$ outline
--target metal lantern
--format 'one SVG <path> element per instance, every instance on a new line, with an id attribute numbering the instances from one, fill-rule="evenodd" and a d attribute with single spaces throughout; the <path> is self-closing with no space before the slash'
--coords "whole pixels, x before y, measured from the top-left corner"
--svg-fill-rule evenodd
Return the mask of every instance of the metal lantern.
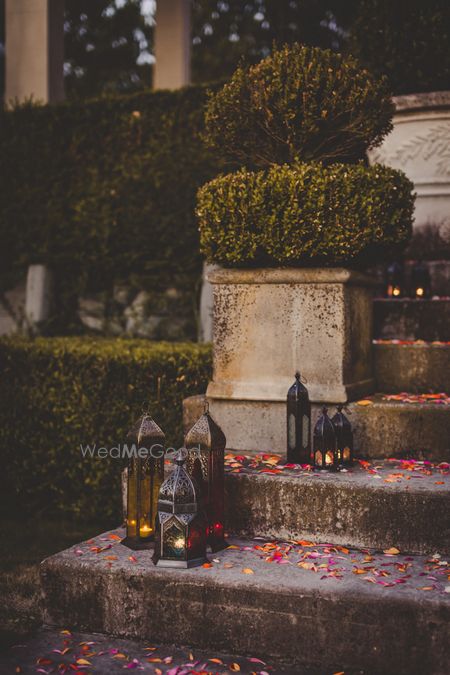
<path id="1" fill-rule="evenodd" d="M 322 413 L 315 426 L 313 436 L 313 453 L 314 467 L 319 469 L 336 470 L 339 468 L 339 460 L 337 448 L 336 434 L 334 426 L 327 413 L 327 408 L 323 406 Z"/>
<path id="2" fill-rule="evenodd" d="M 353 465 L 353 433 L 351 424 L 346 415 L 342 412 L 343 406 L 337 406 L 337 411 L 331 420 L 334 426 L 336 435 L 339 464 L 344 467 L 349 467 Z"/>
<path id="3" fill-rule="evenodd" d="M 431 279 L 429 270 L 427 265 L 422 262 L 418 262 L 412 267 L 411 278 L 411 296 L 417 299 L 423 299 L 431 297 Z"/>
<path id="4" fill-rule="evenodd" d="M 195 482 L 183 466 L 186 460 L 187 453 L 186 449 L 180 449 L 175 457 L 175 467 L 172 473 L 163 483 L 160 490 L 156 522 L 155 547 L 153 561 L 157 566 L 170 567 L 188 568 L 200 565 L 207 561 L 206 555 L 207 533 L 207 520 L 202 506 L 199 502 L 198 487 Z"/>
<path id="5" fill-rule="evenodd" d="M 197 421 L 185 437 L 185 444 L 188 451 L 186 466 L 189 473 L 199 484 L 204 501 L 208 523 L 208 543 L 213 551 L 218 551 L 226 546 L 224 535 L 224 453 L 226 445 L 226 437 L 219 426 L 210 415 L 208 403 L 206 403 L 204 413 Z"/>
<path id="6" fill-rule="evenodd" d="M 165 436 L 162 430 L 148 414 L 143 414 L 127 434 L 127 444 L 131 443 L 131 452 L 128 466 L 127 489 L 127 505 L 126 538 L 121 542 L 133 549 L 149 548 L 149 543 L 153 541 L 158 495 L 164 476 L 164 450 Z"/>
<path id="7" fill-rule="evenodd" d="M 394 262 L 388 266 L 386 273 L 386 297 L 400 298 L 404 293 L 404 275 L 403 266 L 398 262 Z"/>
<path id="8" fill-rule="evenodd" d="M 288 391 L 287 398 L 287 462 L 298 464 L 309 464 L 311 460 L 310 428 L 311 424 L 311 408 L 307 388 L 302 384 L 300 372 L 296 372 L 295 377 L 295 381 Z"/>

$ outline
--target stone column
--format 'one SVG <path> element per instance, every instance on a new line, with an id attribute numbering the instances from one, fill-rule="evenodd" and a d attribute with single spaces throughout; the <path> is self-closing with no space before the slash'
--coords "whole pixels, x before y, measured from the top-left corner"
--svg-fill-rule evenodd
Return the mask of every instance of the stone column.
<path id="1" fill-rule="evenodd" d="M 5 102 L 23 101 L 32 97 L 34 101 L 46 103 L 64 99 L 63 66 L 64 44 L 64 0 L 6 0 L 5 13 L 5 53 L 6 69 Z"/>
<path id="2" fill-rule="evenodd" d="M 177 89 L 190 83 L 190 45 L 191 41 L 190 30 L 190 0 L 158 0 L 156 14 L 155 39 L 155 54 L 156 62 L 154 68 L 154 89 Z"/>
<path id="3" fill-rule="evenodd" d="M 38 264 L 29 265 L 27 276 L 25 310 L 25 317 L 27 328 L 31 333 L 35 333 L 39 332 L 40 325 L 50 317 L 52 302 L 52 275 L 47 266 Z"/>

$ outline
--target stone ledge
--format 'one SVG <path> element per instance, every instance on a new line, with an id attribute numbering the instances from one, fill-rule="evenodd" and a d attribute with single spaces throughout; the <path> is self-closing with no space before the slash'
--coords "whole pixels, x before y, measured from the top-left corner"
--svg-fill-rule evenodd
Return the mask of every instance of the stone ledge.
<path id="1" fill-rule="evenodd" d="M 130 560 L 130 550 L 115 542 L 109 550 L 94 552 L 111 540 L 106 535 L 53 556 L 42 563 L 41 572 L 46 623 L 91 632 L 102 632 L 122 637 L 145 639 L 154 642 L 171 642 L 176 635 L 177 643 L 241 654 L 254 654 L 256 648 L 262 658 L 281 659 L 307 665 L 321 665 L 325 673 L 336 662 L 345 670 L 399 675 L 425 672 L 444 675 L 448 666 L 450 638 L 450 595 L 444 592 L 446 577 L 436 564 L 430 581 L 427 559 L 373 555 L 371 563 L 364 563 L 366 552 L 330 552 L 330 546 L 292 546 L 284 565 L 266 562 L 267 554 L 253 547 L 263 542 L 233 540 L 234 548 L 218 553 L 209 569 L 176 570 L 155 568 L 151 561 L 151 550 L 134 553 L 135 563 Z M 326 569 L 317 569 L 320 562 L 339 569 L 340 578 L 328 578 Z M 370 569 L 356 575 L 352 571 L 365 565 L 390 574 L 376 577 Z M 296 565 L 299 560 L 310 560 L 309 569 Z M 406 575 L 395 567 L 396 563 L 408 566 Z M 394 579 L 404 576 L 403 583 L 395 583 Z"/>
<path id="2" fill-rule="evenodd" d="M 387 299 L 374 299 L 374 337 L 378 339 L 388 339 L 438 341 L 450 341 L 450 299 L 424 300 L 415 300 L 406 298 L 397 300 Z"/>
<path id="3" fill-rule="evenodd" d="M 226 268 L 218 267 L 208 273 L 208 280 L 213 284 L 330 284 L 353 284 L 367 286 L 380 286 L 379 281 L 357 271 L 345 268 L 300 268 L 296 267 L 274 268 Z"/>
<path id="4" fill-rule="evenodd" d="M 375 375 L 377 382 L 377 390 L 391 393 L 400 392 L 442 392 L 449 386 L 450 372 L 450 344 L 441 344 L 425 343 L 407 344 L 379 343 L 374 345 L 374 359 Z"/>
<path id="5" fill-rule="evenodd" d="M 384 549 L 394 546 L 412 553 L 431 553 L 439 549 L 444 555 L 450 555 L 450 525 L 447 515 L 450 511 L 450 475 L 434 470 L 428 475 L 424 472 L 408 470 L 401 462 L 379 461 L 370 466 L 372 473 L 357 465 L 347 472 L 333 473 L 313 473 L 305 471 L 284 469 L 282 474 L 270 475 L 270 470 L 277 472 L 277 466 L 272 463 L 258 463 L 258 470 L 250 467 L 256 462 L 250 458 L 241 462 L 228 459 L 226 478 L 226 516 L 228 529 L 241 536 L 281 537 L 290 539 L 311 538 L 359 547 L 367 546 Z M 237 469 L 232 469 L 241 463 L 243 468 Z"/>

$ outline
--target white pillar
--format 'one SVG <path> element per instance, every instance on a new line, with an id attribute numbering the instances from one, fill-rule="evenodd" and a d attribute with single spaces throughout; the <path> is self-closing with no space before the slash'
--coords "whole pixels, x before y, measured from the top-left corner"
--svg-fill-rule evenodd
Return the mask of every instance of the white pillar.
<path id="1" fill-rule="evenodd" d="M 64 99 L 63 69 L 64 47 L 64 0 L 6 0 L 5 13 L 5 62 L 6 68 L 5 103 L 16 101 L 22 102 L 31 97 L 37 102 L 48 103 Z"/>
<path id="2" fill-rule="evenodd" d="M 50 316 L 52 301 L 52 275 L 49 269 L 45 265 L 33 264 L 28 267 L 26 289 L 25 312 L 25 317 L 28 328 L 33 332 L 37 332 L 41 323 L 47 320 Z"/>
<path id="3" fill-rule="evenodd" d="M 157 0 L 154 46 L 156 62 L 154 68 L 154 89 L 177 89 L 190 83 L 190 50 L 191 46 L 190 23 L 191 0 Z"/>

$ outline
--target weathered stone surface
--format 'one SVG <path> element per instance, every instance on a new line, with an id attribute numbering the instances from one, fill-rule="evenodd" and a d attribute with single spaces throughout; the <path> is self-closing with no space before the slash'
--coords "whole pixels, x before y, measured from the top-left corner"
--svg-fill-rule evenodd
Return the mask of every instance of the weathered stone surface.
<path id="1" fill-rule="evenodd" d="M 432 553 L 438 550 L 450 556 L 450 477 L 434 470 L 431 476 L 402 469 L 400 464 L 378 461 L 373 466 L 377 471 L 371 474 L 357 465 L 348 472 L 330 473 L 312 473 L 284 470 L 282 474 L 273 475 L 246 468 L 240 473 L 226 472 L 226 521 L 228 530 L 240 536 L 292 539 L 311 539 L 358 547 L 368 546 L 384 550 L 396 545 L 402 552 L 419 553 Z M 385 482 L 395 472 L 397 482 Z"/>
<path id="2" fill-rule="evenodd" d="M 206 400 L 206 395 L 194 395 L 183 400 L 183 431 L 185 435 L 200 417 L 203 414 Z"/>
<path id="3" fill-rule="evenodd" d="M 207 669 L 210 674 L 214 662 L 214 675 L 230 675 L 232 664 L 238 664 L 240 675 L 251 675 L 267 668 L 271 675 L 323 675 L 323 671 L 314 668 L 276 665 L 271 660 L 266 663 L 255 661 L 258 656 L 257 646 L 251 658 L 214 652 L 207 652 L 187 647 L 183 647 L 166 644 L 153 645 L 152 650 L 148 650 L 148 642 L 122 639 L 96 633 L 84 633 L 74 632 L 62 634 L 60 630 L 40 629 L 37 634 L 24 640 L 0 654 L 0 672 L 5 674 L 14 673 L 35 673 L 39 667 L 37 659 L 48 659 L 52 664 L 42 664 L 42 670 L 58 667 L 60 671 L 64 665 L 69 673 L 74 669 L 77 658 L 84 657 L 92 664 L 88 672 L 98 675 L 124 674 L 124 668 L 142 670 L 153 675 L 158 667 L 161 673 L 171 673 L 175 675 L 177 667 L 180 673 L 203 672 Z M 89 655 L 83 654 L 80 645 L 88 645 Z M 337 663 L 333 670 L 336 673 L 339 669 Z M 148 662 L 149 658 L 154 660 L 152 666 Z M 117 652 L 124 656 L 116 659 Z M 59 650 L 66 653 L 55 653 L 55 649 Z"/>
<path id="4" fill-rule="evenodd" d="M 434 392 L 443 392 L 450 387 L 450 345 L 444 344 L 424 343 L 420 344 L 374 344 L 374 355 L 375 373 L 378 391 L 391 393 L 400 392 L 415 392 L 419 393 Z"/>
<path id="5" fill-rule="evenodd" d="M 46 265 L 34 264 L 28 267 L 26 286 L 25 313 L 25 318 L 28 328 L 33 331 L 38 331 L 40 324 L 49 319 L 52 305 L 53 283 L 52 273 Z"/>
<path id="6" fill-rule="evenodd" d="M 354 430 L 355 450 L 361 457 L 404 457 L 408 456 L 423 459 L 450 461 L 450 406 L 430 403 L 407 403 L 384 400 L 381 394 L 371 397 L 372 403 L 364 407 L 356 403 L 349 404 L 350 419 Z"/>
<path id="7" fill-rule="evenodd" d="M 372 363 L 372 280 L 358 273 L 343 269 L 219 269 L 209 274 L 214 290 L 214 374 L 207 391 L 212 413 L 221 427 L 229 429 L 229 446 L 235 449 L 279 449 L 285 447 L 285 428 L 279 417 L 280 406 L 284 406 L 288 389 L 291 385 L 295 371 L 299 370 L 306 379 L 311 402 L 344 402 L 375 390 Z"/>
<path id="8" fill-rule="evenodd" d="M 386 587 L 366 582 L 367 574 L 353 574 L 351 570 L 364 564 L 364 553 L 354 552 L 351 556 L 337 554 L 341 578 L 323 578 L 322 574 L 297 566 L 298 553 L 289 553 L 288 564 L 267 563 L 251 541 L 232 541 L 237 547 L 215 554 L 212 567 L 181 570 L 155 568 L 151 561 L 151 550 L 132 553 L 136 562 L 130 561 L 130 550 L 104 536 L 94 542 L 101 548 L 108 541 L 114 545 L 106 552 L 94 553 L 92 544 L 81 544 L 48 559 L 42 565 L 43 598 L 46 623 L 92 632 L 103 632 L 118 636 L 166 642 L 176 637 L 177 643 L 243 654 L 254 654 L 256 648 L 262 658 L 289 660 L 299 665 L 320 665 L 324 672 L 337 672 L 332 666 L 339 664 L 340 670 L 351 671 L 361 669 L 368 673 L 445 675 L 450 657 L 450 595 L 444 592 L 446 576 L 442 575 L 438 581 L 429 581 L 423 575 L 425 560 L 419 557 L 409 560 L 408 574 L 403 583 Z M 406 561 L 400 556 L 390 557 L 374 555 L 373 563 L 376 567 L 388 562 L 389 578 L 400 575 L 393 564 Z M 243 574 L 243 569 L 250 569 L 253 573 Z M 429 586 L 429 591 L 418 590 Z"/>
<path id="9" fill-rule="evenodd" d="M 398 300 L 384 299 L 375 299 L 374 304 L 374 337 L 378 339 L 399 339 L 414 340 L 419 339 L 427 341 L 450 341 L 450 299 L 423 300 L 402 299 Z"/>
<path id="10" fill-rule="evenodd" d="M 395 97 L 396 111 L 393 121 L 393 129 L 380 146 L 368 152 L 371 163 L 378 162 L 403 171 L 413 182 L 417 194 L 415 208 L 415 228 L 419 228 L 429 223 L 440 223 L 443 231 L 450 235 L 450 184 L 448 168 L 450 157 L 450 91 L 424 93 Z"/>
<path id="11" fill-rule="evenodd" d="M 22 326 L 24 315 L 26 288 L 23 282 L 11 290 L 3 292 L 0 296 L 0 335 L 5 335 L 19 332 Z"/>
<path id="12" fill-rule="evenodd" d="M 363 407 L 356 403 L 351 403 L 347 405 L 355 437 L 355 449 L 358 455 L 365 458 L 402 457 L 412 457 L 442 461 L 450 459 L 450 406 L 434 404 L 410 404 L 384 400 L 382 394 L 371 397 L 372 404 Z M 269 404 L 263 401 L 248 402 L 214 401 L 213 415 L 217 420 L 216 410 L 220 408 L 220 424 L 227 438 L 227 448 L 249 454 L 261 452 L 284 454 L 286 450 L 286 403 L 281 401 Z M 185 422 L 185 430 L 192 419 L 199 417 L 203 408 L 205 397 L 198 396 L 186 398 L 183 402 L 183 414 Z M 312 404 L 312 429 L 321 411 L 321 404 Z M 245 437 L 246 444 L 241 443 L 241 437 Z"/>

